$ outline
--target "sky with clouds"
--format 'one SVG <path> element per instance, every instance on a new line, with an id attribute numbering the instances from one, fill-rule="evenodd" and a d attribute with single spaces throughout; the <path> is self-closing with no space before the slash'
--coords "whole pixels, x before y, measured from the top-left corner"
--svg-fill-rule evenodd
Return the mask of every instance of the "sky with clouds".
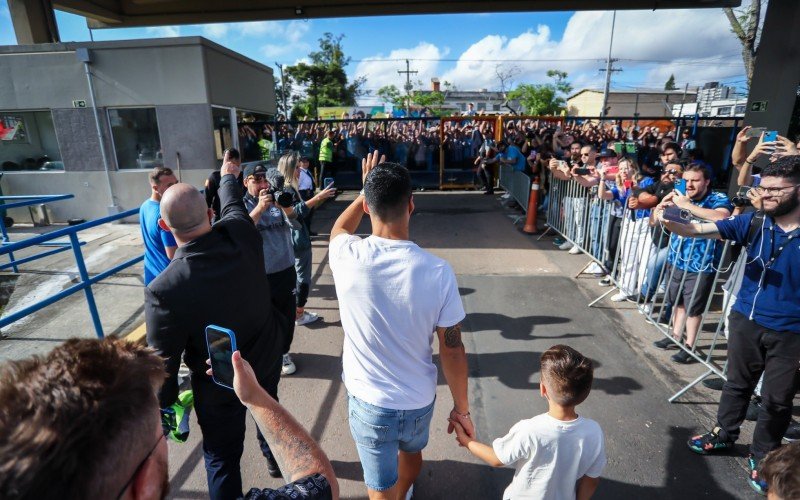
<path id="1" fill-rule="evenodd" d="M 276 63 L 294 64 L 317 47 L 317 40 L 324 32 L 342 33 L 345 53 L 353 59 L 347 70 L 350 77 L 363 76 L 367 78 L 366 89 L 374 92 L 383 85 L 394 84 L 401 89 L 405 78 L 396 71 L 405 69 L 405 58 L 410 60 L 414 80 L 428 88 L 433 77 L 450 82 L 460 90 L 500 89 L 499 73 L 512 74 L 511 84 L 544 82 L 548 68 L 567 71 L 574 88 L 603 87 L 604 73 L 598 70 L 605 66 L 611 32 L 612 12 L 606 11 L 405 16 L 274 21 L 119 29 L 92 30 L 94 40 L 190 36 L 203 36 L 274 68 Z M 743 89 L 745 81 L 739 43 L 731 31 L 722 9 L 699 9 L 695 10 L 619 11 L 616 17 L 612 55 L 621 71 L 613 73 L 612 88 L 662 88 L 669 76 L 674 73 L 677 87 L 698 86 L 708 81 L 721 81 Z M 56 12 L 62 41 L 83 41 L 91 38 L 84 19 L 64 12 Z M 0 0 L 0 45 L 16 44 L 5 0 Z M 375 104 L 377 97 L 362 97 L 363 104 Z"/>

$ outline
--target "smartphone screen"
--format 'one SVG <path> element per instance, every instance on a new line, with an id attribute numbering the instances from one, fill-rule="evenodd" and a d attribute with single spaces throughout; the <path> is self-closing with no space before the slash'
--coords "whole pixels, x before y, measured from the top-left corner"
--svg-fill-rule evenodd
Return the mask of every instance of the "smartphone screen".
<path id="1" fill-rule="evenodd" d="M 331 182 L 323 189 L 327 189 L 325 190 L 332 188 L 334 184 L 333 180 L 332 182 Z"/>
<path id="2" fill-rule="evenodd" d="M 777 131 L 768 131 L 764 133 L 763 142 L 773 142 L 777 140 L 777 135 L 778 135 Z"/>
<path id="3" fill-rule="evenodd" d="M 675 181 L 674 185 L 674 189 L 681 194 L 684 195 L 686 194 L 686 181 L 683 179 L 679 179 Z"/>
<path id="4" fill-rule="evenodd" d="M 750 138 L 760 137 L 762 133 L 766 132 L 766 128 L 764 127 L 753 127 L 749 129 L 748 130 L 745 135 Z"/>
<path id="5" fill-rule="evenodd" d="M 234 375 L 231 357 L 236 348 L 234 333 L 230 330 L 225 328 L 213 325 L 209 325 L 206 329 L 206 336 L 207 344 L 214 382 L 226 388 L 232 389 Z"/>

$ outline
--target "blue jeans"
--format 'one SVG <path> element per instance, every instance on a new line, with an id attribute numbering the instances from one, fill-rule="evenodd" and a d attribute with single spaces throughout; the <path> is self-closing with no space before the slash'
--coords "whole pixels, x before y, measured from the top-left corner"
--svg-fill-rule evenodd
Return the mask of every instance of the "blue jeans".
<path id="1" fill-rule="evenodd" d="M 650 301 L 657 292 L 660 282 L 661 274 L 667 259 L 669 251 L 669 246 L 657 250 L 650 255 L 647 266 L 646 275 L 641 288 L 641 294 L 645 299 L 645 301 Z"/>
<path id="2" fill-rule="evenodd" d="M 348 393 L 350 430 L 355 442 L 364 473 L 364 481 L 368 488 L 377 491 L 384 491 L 394 486 L 398 479 L 398 451 L 410 453 L 420 452 L 428 444 L 429 428 L 433 412 L 434 402 L 423 408 L 411 410 L 396 410 L 379 407 L 368 403 Z"/>

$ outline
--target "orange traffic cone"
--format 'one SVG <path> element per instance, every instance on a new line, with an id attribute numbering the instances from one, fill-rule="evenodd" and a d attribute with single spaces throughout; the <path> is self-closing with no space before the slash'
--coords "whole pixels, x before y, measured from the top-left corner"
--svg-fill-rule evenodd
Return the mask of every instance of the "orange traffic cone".
<path id="1" fill-rule="evenodd" d="M 538 213 L 538 195 L 540 187 L 539 184 L 539 178 L 537 175 L 534 179 L 531 185 L 531 191 L 527 211 L 527 216 L 525 225 L 523 228 L 523 232 L 530 234 L 535 234 L 539 232 L 537 225 Z"/>

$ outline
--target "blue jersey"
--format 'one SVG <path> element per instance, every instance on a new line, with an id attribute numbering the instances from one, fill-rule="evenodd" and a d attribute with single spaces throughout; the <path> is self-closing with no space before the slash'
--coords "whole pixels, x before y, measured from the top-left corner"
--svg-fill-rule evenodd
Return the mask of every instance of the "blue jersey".
<path id="1" fill-rule="evenodd" d="M 769 217 L 765 217 L 763 223 L 747 249 L 747 259 L 741 286 L 733 309 L 760 325 L 771 330 L 800 333 L 800 268 L 797 264 L 800 260 L 800 237 L 795 237 L 784 249 L 770 266 L 765 269 L 765 265 L 788 240 L 791 233 L 786 233 Z M 745 244 L 749 234 L 751 221 L 756 213 L 752 212 L 716 222 L 717 228 L 723 238 Z"/>
<path id="2" fill-rule="evenodd" d="M 178 246 L 171 233 L 160 228 L 158 222 L 160 215 L 160 203 L 148 198 L 140 207 L 139 216 L 141 231 L 145 249 L 144 258 L 144 282 L 146 286 L 169 265 L 171 259 L 167 256 L 165 248 Z"/>
<path id="3" fill-rule="evenodd" d="M 695 273 L 700 272 L 711 273 L 715 271 L 714 267 L 718 261 L 720 246 L 716 240 L 697 238 L 684 238 L 672 233 L 670 240 L 670 248 L 667 260 L 678 269 Z M 710 192 L 701 201 L 693 203 L 702 208 L 710 209 L 725 208 L 732 211 L 732 206 L 726 194 L 715 192 Z"/>
<path id="4" fill-rule="evenodd" d="M 526 164 L 526 158 L 517 147 L 513 145 L 509 145 L 506 150 L 502 153 L 498 153 L 498 157 L 501 158 L 512 160 L 515 162 L 511 165 L 514 171 L 524 171 Z"/>

